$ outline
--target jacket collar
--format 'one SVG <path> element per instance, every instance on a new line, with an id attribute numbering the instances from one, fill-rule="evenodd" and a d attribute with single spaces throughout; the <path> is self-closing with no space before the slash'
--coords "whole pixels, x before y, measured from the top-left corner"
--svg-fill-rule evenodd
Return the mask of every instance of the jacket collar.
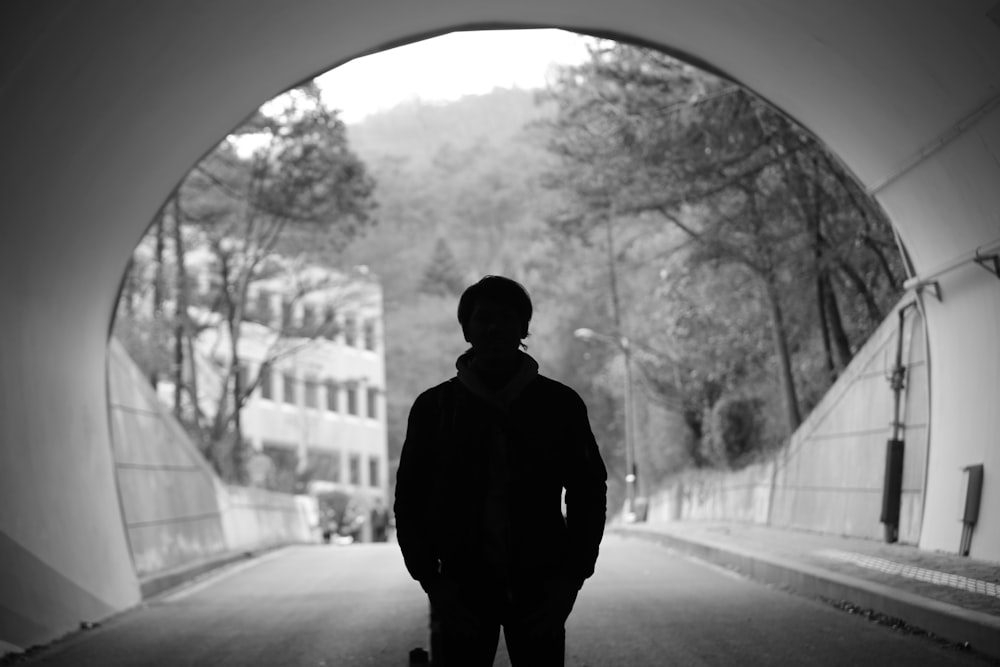
<path id="1" fill-rule="evenodd" d="M 483 383 L 473 367 L 474 353 L 471 349 L 459 356 L 456 362 L 458 380 L 471 392 L 502 411 L 506 412 L 515 399 L 519 396 L 525 387 L 538 376 L 538 364 L 532 357 L 520 351 L 518 358 L 519 367 L 517 371 L 507 383 L 498 389 L 491 389 Z"/>

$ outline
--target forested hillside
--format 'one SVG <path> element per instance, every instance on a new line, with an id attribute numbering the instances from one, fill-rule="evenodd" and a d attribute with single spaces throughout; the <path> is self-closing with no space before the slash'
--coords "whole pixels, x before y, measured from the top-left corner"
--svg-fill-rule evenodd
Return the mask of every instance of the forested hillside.
<path id="1" fill-rule="evenodd" d="M 572 340 L 570 331 L 550 332 L 561 319 L 556 305 L 550 307 L 532 272 L 552 255 L 545 217 L 556 195 L 542 188 L 541 173 L 555 162 L 526 127 L 551 112 L 553 106 L 537 104 L 534 91 L 498 89 L 487 95 L 470 96 L 446 105 L 408 104 L 373 116 L 349 128 L 350 143 L 367 165 L 376 182 L 377 226 L 347 249 L 342 264 L 366 264 L 382 281 L 386 302 L 386 339 L 391 459 L 399 454 L 409 406 L 420 391 L 453 375 L 455 357 L 466 349 L 455 315 L 458 296 L 465 287 L 487 273 L 501 273 L 523 281 L 535 297 L 537 313 L 528 345 L 550 375 L 561 376 L 556 350 Z"/>
<path id="2" fill-rule="evenodd" d="M 821 145 L 753 95 L 656 52 L 608 42 L 595 42 L 590 62 L 565 69 L 547 91 L 500 90 L 448 104 L 408 104 L 349 127 L 349 139 L 376 181 L 377 225 L 347 248 L 341 262 L 366 264 L 382 279 L 386 298 L 386 337 L 391 458 L 399 454 L 408 408 L 419 391 L 452 375 L 454 359 L 466 347 L 454 315 L 460 289 L 487 273 L 503 273 L 524 282 L 537 305 L 528 348 L 547 373 L 582 392 L 612 477 L 610 506 L 619 507 L 623 461 L 623 356 L 616 344 L 573 337 L 581 326 L 630 342 L 637 377 L 635 439 L 641 492 L 654 480 L 686 466 L 739 466 L 781 443 L 822 395 L 897 298 L 903 276 L 902 261 L 886 217 Z"/>

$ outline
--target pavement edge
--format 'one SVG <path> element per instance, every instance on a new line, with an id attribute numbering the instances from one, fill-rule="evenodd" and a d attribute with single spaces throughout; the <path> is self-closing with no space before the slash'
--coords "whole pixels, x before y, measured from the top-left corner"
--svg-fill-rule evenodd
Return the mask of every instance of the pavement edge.
<path id="1" fill-rule="evenodd" d="M 139 583 L 142 601 L 147 602 L 161 595 L 171 592 L 180 587 L 212 574 L 232 564 L 244 561 L 250 561 L 260 557 L 267 553 L 298 544 L 298 542 L 282 542 L 260 548 L 231 552 L 220 556 L 200 561 L 171 570 L 142 578 Z"/>
<path id="2" fill-rule="evenodd" d="M 1000 660 L 1000 618 L 916 595 L 887 586 L 743 548 L 694 539 L 638 526 L 608 526 L 607 532 L 654 542 L 708 562 L 735 570 L 754 580 L 784 587 L 803 595 L 844 601 L 900 619 L 911 625 L 951 641 L 969 644 L 975 651 Z"/>

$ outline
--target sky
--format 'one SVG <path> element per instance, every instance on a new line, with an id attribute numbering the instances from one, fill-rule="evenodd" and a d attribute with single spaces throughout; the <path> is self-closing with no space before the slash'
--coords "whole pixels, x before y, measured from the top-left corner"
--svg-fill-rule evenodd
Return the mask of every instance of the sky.
<path id="1" fill-rule="evenodd" d="M 341 116 L 346 123 L 355 123 L 369 114 L 395 106 L 403 102 L 418 100 L 428 102 L 455 100 L 463 95 L 487 93 L 496 87 L 538 88 L 543 86 L 552 64 L 576 64 L 586 58 L 585 38 L 570 32 L 551 29 L 461 32 L 451 33 L 356 59 L 318 77 L 327 104 L 342 111 Z"/>

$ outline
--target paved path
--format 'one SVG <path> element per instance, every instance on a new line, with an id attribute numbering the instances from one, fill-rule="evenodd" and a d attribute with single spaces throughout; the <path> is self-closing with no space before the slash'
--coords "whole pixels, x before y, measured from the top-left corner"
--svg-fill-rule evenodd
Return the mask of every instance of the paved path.
<path id="1" fill-rule="evenodd" d="M 688 521 L 637 525 L 633 528 L 656 531 L 682 538 L 738 547 L 789 559 L 887 585 L 935 600 L 1000 617 L 1000 563 L 991 563 L 951 554 L 924 550 L 912 545 L 888 544 L 879 541 L 737 523 Z"/>
<path id="2" fill-rule="evenodd" d="M 246 563 L 40 652 L 22 664 L 73 667 L 116 667 L 145 665 L 270 667 L 295 666 L 405 665 L 408 649 L 427 643 L 426 602 L 418 586 L 407 578 L 396 545 L 372 545 L 295 547 Z M 585 587 L 568 625 L 568 666 L 660 667 L 666 665 L 984 665 L 977 657 L 843 613 L 824 604 L 776 590 L 680 556 L 649 542 L 612 536 L 606 538 L 597 572 Z M 495 665 L 510 665 L 502 648 Z"/>

